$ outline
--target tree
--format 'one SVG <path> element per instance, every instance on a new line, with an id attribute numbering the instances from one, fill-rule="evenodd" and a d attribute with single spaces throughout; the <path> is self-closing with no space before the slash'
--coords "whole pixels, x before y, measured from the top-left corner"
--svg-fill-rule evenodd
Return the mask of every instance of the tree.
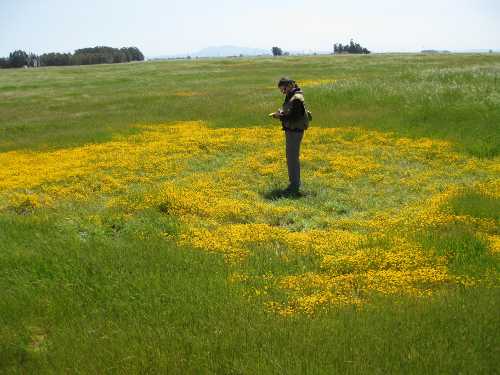
<path id="1" fill-rule="evenodd" d="M 142 61 L 144 60 L 144 56 L 140 50 L 136 47 L 130 47 L 126 48 L 127 52 L 128 57 L 129 55 L 129 60 L 127 61 Z"/>
<path id="2" fill-rule="evenodd" d="M 84 48 L 75 50 L 74 56 L 74 60 L 77 64 L 81 64 L 85 65 L 89 64 L 116 63 L 132 61 L 144 61 L 144 56 L 140 50 L 136 47 L 124 47 L 119 49 L 103 46 L 98 46 L 91 48 Z"/>
<path id="3" fill-rule="evenodd" d="M 283 54 L 283 53 L 282 49 L 276 46 L 274 48 L 273 46 L 271 50 L 273 55 L 274 56 L 282 56 Z"/>
<path id="4" fill-rule="evenodd" d="M 56 53 L 52 52 L 43 54 L 39 56 L 32 53 L 28 54 L 21 50 L 11 52 L 9 58 L 0 58 L 0 68 L 30 66 L 30 67 L 47 66 L 82 65 L 110 63 L 118 63 L 132 61 L 144 61 L 144 56 L 140 50 L 136 47 L 131 47 L 115 48 L 103 46 L 96 47 L 77 49 L 74 54 L 68 53 Z"/>
<path id="5" fill-rule="evenodd" d="M 10 66 L 10 62 L 8 58 L 0 58 L 0 68 L 9 68 Z"/>
<path id="6" fill-rule="evenodd" d="M 40 66 L 40 57 L 37 55 L 33 53 L 29 53 L 28 56 L 27 61 L 27 65 L 30 67 L 35 67 L 35 68 Z"/>
<path id="7" fill-rule="evenodd" d="M 132 61 L 132 57 L 130 51 L 129 52 L 129 48 L 125 47 L 122 47 L 120 50 L 124 55 L 127 62 Z"/>
<path id="8" fill-rule="evenodd" d="M 40 64 L 43 66 L 60 66 L 71 65 L 72 63 L 72 55 L 68 53 L 45 53 L 40 56 Z"/>
<path id="9" fill-rule="evenodd" d="M 16 50 L 16 51 L 10 53 L 9 58 L 10 66 L 13 67 L 22 67 L 27 65 L 28 63 L 28 54 L 24 51 L 20 50 Z"/>
<path id="10" fill-rule="evenodd" d="M 362 47 L 359 43 L 356 43 L 352 38 L 349 43 L 350 44 L 342 45 L 342 43 L 335 43 L 334 46 L 334 53 L 337 54 L 347 53 L 354 54 L 368 54 L 371 52 L 366 48 Z"/>

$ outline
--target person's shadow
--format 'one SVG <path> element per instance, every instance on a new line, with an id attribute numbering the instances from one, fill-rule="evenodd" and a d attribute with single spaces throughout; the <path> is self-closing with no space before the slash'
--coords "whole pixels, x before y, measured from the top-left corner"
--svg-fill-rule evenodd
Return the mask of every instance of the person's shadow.
<path id="1" fill-rule="evenodd" d="M 262 195 L 265 199 L 269 200 L 290 199 L 298 199 L 304 196 L 305 196 L 305 194 L 299 191 L 295 192 L 296 191 L 290 191 L 286 189 L 282 189 L 276 188 L 271 190 L 270 190 L 263 193 Z"/>

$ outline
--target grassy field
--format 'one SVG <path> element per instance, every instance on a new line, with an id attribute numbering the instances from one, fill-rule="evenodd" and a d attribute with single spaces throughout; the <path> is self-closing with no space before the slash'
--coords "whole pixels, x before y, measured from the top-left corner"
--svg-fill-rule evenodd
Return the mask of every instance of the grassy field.
<path id="1" fill-rule="evenodd" d="M 494 374 L 499 353 L 500 155 L 500 54 L 450 55 L 400 55 L 336 56 L 176 61 L 0 71 L 0 373 L 58 373 L 371 374 Z M 302 145 L 303 195 L 297 198 L 280 198 L 275 192 L 287 185 L 283 135 L 277 123 L 265 116 L 280 106 L 282 98 L 274 83 L 283 75 L 294 77 L 303 88 L 314 119 Z"/>

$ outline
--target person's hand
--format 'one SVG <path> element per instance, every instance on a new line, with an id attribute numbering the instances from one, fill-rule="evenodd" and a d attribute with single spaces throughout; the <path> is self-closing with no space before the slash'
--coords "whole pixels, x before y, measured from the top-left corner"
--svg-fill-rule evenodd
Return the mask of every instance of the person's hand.
<path id="1" fill-rule="evenodd" d="M 281 113 L 278 111 L 276 112 L 274 112 L 272 116 L 274 118 L 279 119 L 281 117 Z"/>

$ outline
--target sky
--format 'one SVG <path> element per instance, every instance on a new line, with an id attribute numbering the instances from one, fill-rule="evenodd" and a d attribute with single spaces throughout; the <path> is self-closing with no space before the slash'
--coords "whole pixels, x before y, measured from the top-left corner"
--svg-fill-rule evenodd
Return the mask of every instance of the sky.
<path id="1" fill-rule="evenodd" d="M 148 57 L 175 54 L 188 54 L 210 46 L 234 45 L 244 47 L 269 49 L 277 45 L 286 51 L 331 51 L 335 42 L 347 43 L 351 37 L 374 52 L 415 52 L 425 49 L 438 49 L 460 51 L 475 49 L 489 49 L 500 50 L 500 0 L 342 0 L 289 0 L 283 1 L 261 0 L 184 0 L 178 1 L 162 0 L 0 0 L 0 56 L 7 56 L 12 50 L 21 49 L 35 53 L 54 52 L 71 52 L 79 48 L 101 45 L 115 47 L 136 46 Z"/>

